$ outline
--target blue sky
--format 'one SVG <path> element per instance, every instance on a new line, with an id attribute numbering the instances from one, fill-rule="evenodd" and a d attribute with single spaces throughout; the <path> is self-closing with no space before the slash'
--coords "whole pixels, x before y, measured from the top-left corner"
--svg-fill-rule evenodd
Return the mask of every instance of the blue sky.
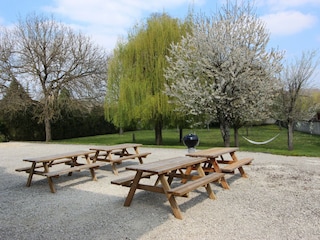
<path id="1" fill-rule="evenodd" d="M 136 22 L 148 17 L 151 13 L 164 11 L 173 17 L 185 17 L 188 11 L 188 8 L 192 6 L 196 13 L 200 11 L 209 15 L 215 12 L 217 7 L 221 6 L 222 0 L 1 0 L 0 5 L 0 25 L 5 26 L 12 26 L 20 17 L 24 18 L 27 14 L 32 13 L 53 14 L 55 18 L 90 36 L 96 42 L 111 52 L 120 36 L 126 36 L 128 31 Z M 266 27 L 270 32 L 270 47 L 277 47 L 282 50 L 286 50 L 286 57 L 289 59 L 300 55 L 302 51 L 306 51 L 316 49 L 320 49 L 320 0 L 256 0 L 255 4 L 258 16 L 266 23 Z M 320 79 L 317 84 L 320 88 Z M 320 78 L 319 73 L 316 79 Z"/>

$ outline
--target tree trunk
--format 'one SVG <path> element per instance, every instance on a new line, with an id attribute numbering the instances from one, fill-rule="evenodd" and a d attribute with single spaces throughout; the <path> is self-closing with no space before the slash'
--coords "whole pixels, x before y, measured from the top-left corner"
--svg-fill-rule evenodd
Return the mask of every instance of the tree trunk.
<path id="1" fill-rule="evenodd" d="M 162 124 L 161 120 L 157 120 L 155 127 L 155 135 L 156 145 L 162 145 Z"/>
<path id="2" fill-rule="evenodd" d="M 294 122 L 292 120 L 288 120 L 288 136 L 287 134 L 288 140 L 287 138 L 288 142 L 288 150 L 291 151 L 294 149 L 293 144 L 294 127 Z"/>
<path id="3" fill-rule="evenodd" d="M 225 122 L 220 122 L 220 129 L 224 143 L 225 148 L 230 146 L 230 130 L 228 124 Z"/>
<path id="4" fill-rule="evenodd" d="M 239 137 L 238 128 L 236 127 L 234 127 L 234 142 L 236 147 L 239 147 Z"/>
<path id="5" fill-rule="evenodd" d="M 133 133 L 132 136 L 132 142 L 134 142 L 135 144 L 136 140 L 135 133 Z"/>
<path id="6" fill-rule="evenodd" d="M 46 142 L 48 142 L 52 140 L 51 131 L 51 124 L 50 119 L 46 118 L 44 122 L 45 126 L 45 132 L 46 138 Z"/>
<path id="7" fill-rule="evenodd" d="M 183 128 L 179 127 L 179 143 L 182 143 L 183 141 Z"/>

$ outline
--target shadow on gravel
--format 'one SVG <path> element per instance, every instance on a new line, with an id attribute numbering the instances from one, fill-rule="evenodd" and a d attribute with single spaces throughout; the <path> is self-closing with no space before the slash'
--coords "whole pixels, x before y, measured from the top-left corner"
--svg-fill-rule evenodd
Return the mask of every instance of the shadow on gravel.
<path id="1" fill-rule="evenodd" d="M 0 240 L 23 239 L 131 239 L 136 239 L 157 227 L 173 216 L 170 208 L 164 195 L 142 192 L 138 192 L 133 201 L 131 207 L 123 207 L 125 195 L 120 195 L 116 192 L 121 186 L 114 186 L 110 184 L 110 177 L 111 173 L 101 169 L 98 178 L 98 182 L 92 181 L 89 171 L 76 172 L 71 176 L 64 175 L 54 180 L 57 192 L 51 194 L 46 177 L 35 176 L 31 186 L 26 188 L 27 174 L 23 173 L 8 173 L 5 168 L 0 167 Z M 98 193 L 93 191 L 97 187 L 101 189 L 105 189 L 104 193 Z M 87 187 L 87 191 L 82 189 Z"/>

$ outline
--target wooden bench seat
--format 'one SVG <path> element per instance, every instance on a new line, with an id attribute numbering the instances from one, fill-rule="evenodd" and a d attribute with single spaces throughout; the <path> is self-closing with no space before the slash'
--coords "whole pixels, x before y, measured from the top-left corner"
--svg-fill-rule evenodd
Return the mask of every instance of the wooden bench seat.
<path id="1" fill-rule="evenodd" d="M 51 177 L 57 177 L 61 175 L 73 172 L 78 171 L 85 169 L 89 169 L 101 167 L 102 166 L 106 164 L 100 163 L 92 163 L 90 164 L 85 164 L 72 167 L 56 171 L 49 172 L 45 173 L 43 173 L 44 176 Z"/>
<path id="2" fill-rule="evenodd" d="M 23 168 L 19 168 L 14 170 L 18 172 L 23 172 L 24 171 L 28 173 L 29 171 L 30 173 L 31 167 L 25 167 Z M 37 166 L 34 168 L 39 168 L 43 167 L 43 165 L 39 166 L 41 165 Z"/>
<path id="3" fill-rule="evenodd" d="M 95 160 L 97 161 L 110 162 L 112 167 L 113 173 L 116 175 L 118 175 L 118 171 L 116 167 L 116 164 L 120 164 L 122 161 L 127 160 L 138 158 L 140 164 L 143 164 L 143 162 L 142 158 L 146 158 L 150 153 L 148 152 L 146 153 L 130 154 L 118 157 L 114 159 L 107 158 L 105 154 L 98 155 Z"/>
<path id="4" fill-rule="evenodd" d="M 200 187 L 207 185 L 212 182 L 216 181 L 220 179 L 224 176 L 224 173 L 220 173 L 214 172 L 210 174 L 209 174 L 197 179 L 186 183 L 177 187 L 170 189 L 167 193 L 177 196 L 183 196 L 191 191 L 192 191 Z M 211 198 L 210 196 L 210 192 L 208 192 L 210 198 L 215 199 L 213 192 L 212 193 Z"/>
<path id="5" fill-rule="evenodd" d="M 235 169 L 237 169 L 238 168 L 242 176 L 243 177 L 247 177 L 242 168 L 243 165 L 247 165 L 251 163 L 254 159 L 252 158 L 245 158 L 222 166 L 220 168 L 223 173 L 234 173 Z"/>
<path id="6" fill-rule="evenodd" d="M 113 180 L 110 182 L 113 184 L 124 186 L 126 186 L 130 187 L 131 184 L 135 177 L 135 174 L 131 175 L 124 177 Z M 153 175 L 152 173 L 148 173 L 144 172 L 141 177 L 142 178 L 148 178 Z"/>
<path id="7" fill-rule="evenodd" d="M 94 169 L 102 166 L 106 164 L 102 163 L 90 163 L 92 164 L 87 164 L 79 165 L 72 167 L 60 170 L 49 172 L 42 173 L 42 175 L 47 177 L 50 189 L 52 193 L 54 193 L 56 192 L 52 179 L 52 177 L 59 177 L 59 176 L 67 173 L 70 174 L 73 172 L 78 171 L 80 171 L 84 169 L 89 169 L 91 173 L 92 179 L 93 180 L 97 180 L 95 174 Z"/>

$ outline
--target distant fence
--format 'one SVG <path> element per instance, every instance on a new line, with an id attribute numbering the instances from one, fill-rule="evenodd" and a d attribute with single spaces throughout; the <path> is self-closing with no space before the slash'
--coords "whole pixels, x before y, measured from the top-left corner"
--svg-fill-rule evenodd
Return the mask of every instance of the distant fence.
<path id="1" fill-rule="evenodd" d="M 320 122 L 313 122 L 299 121 L 301 122 L 297 122 L 295 126 L 295 130 L 302 132 L 303 132 L 316 135 L 320 135 Z"/>

